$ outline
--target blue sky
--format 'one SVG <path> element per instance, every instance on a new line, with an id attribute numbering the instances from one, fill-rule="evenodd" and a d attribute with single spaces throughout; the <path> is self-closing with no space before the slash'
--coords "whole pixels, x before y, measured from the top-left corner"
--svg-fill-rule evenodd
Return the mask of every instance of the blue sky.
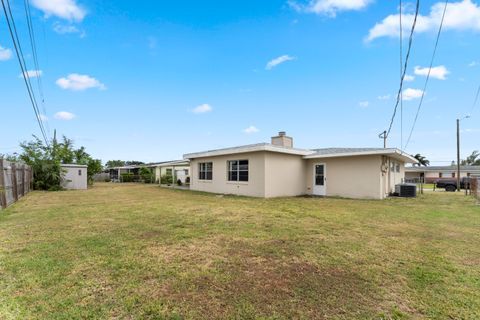
<path id="1" fill-rule="evenodd" d="M 237 145 L 269 141 L 270 136 L 283 129 L 294 138 L 295 146 L 302 148 L 339 147 L 377 147 L 383 145 L 377 134 L 388 127 L 399 85 L 398 2 L 365 0 L 259 1 L 148 1 L 30 0 L 38 49 L 39 64 L 45 97 L 45 125 L 53 132 L 73 138 L 77 146 L 84 145 L 92 155 L 105 161 L 111 159 L 158 161 L 180 158 L 184 153 Z M 450 1 L 442 34 L 420 115 L 407 152 L 423 154 L 440 165 L 455 159 L 455 118 L 471 113 L 471 118 L 462 120 L 462 158 L 480 147 L 480 106 L 472 107 L 476 90 L 480 83 L 480 2 L 467 0 Z M 4 16 L 0 20 L 0 68 L 1 98 L 0 153 L 10 153 L 18 150 L 17 144 L 40 132 L 22 80 Z M 408 68 L 403 107 L 403 144 L 407 140 L 431 58 L 443 2 L 423 0 Z M 23 2 L 10 0 L 29 69 L 35 70 L 29 45 Z M 389 146 L 402 147 L 400 116 L 397 116 L 388 142 Z M 404 1 L 404 34 L 411 28 L 414 1 Z"/>

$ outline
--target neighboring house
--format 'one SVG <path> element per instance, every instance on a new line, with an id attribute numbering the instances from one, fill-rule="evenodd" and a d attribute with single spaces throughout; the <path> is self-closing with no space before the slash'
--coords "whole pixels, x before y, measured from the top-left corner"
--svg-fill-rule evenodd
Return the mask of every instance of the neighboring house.
<path id="1" fill-rule="evenodd" d="M 144 167 L 146 168 L 150 168 L 155 175 L 155 181 L 160 183 L 160 177 L 166 175 L 173 176 L 174 181 L 180 180 L 184 185 L 189 175 L 190 167 L 188 160 L 172 160 L 174 161 L 169 161 L 139 165 L 134 165 L 118 167 L 109 168 L 110 179 L 115 182 L 120 181 L 121 174 L 130 173 L 134 176 L 138 178 L 140 172 L 140 168 Z"/>
<path id="2" fill-rule="evenodd" d="M 120 181 L 121 175 L 122 174 L 126 173 L 130 173 L 134 175 L 138 175 L 140 166 L 132 165 L 130 166 L 125 166 L 108 168 L 108 169 L 110 176 L 111 181 L 116 182 Z"/>
<path id="3" fill-rule="evenodd" d="M 434 166 L 420 167 L 414 166 L 405 168 L 405 178 L 410 181 L 421 181 L 423 178 L 425 183 L 433 183 L 437 180 L 443 178 L 456 178 L 457 174 L 457 165 L 451 166 Z M 480 166 L 460 166 L 460 178 L 464 177 L 476 175 L 480 175 Z"/>
<path id="4" fill-rule="evenodd" d="M 189 176 L 190 172 L 190 164 L 188 160 L 175 160 L 171 161 L 163 162 L 150 165 L 148 166 L 154 169 L 156 180 L 160 183 L 162 176 L 172 176 L 174 181 L 180 180 L 184 185 L 188 181 L 187 177 Z"/>
<path id="5" fill-rule="evenodd" d="M 62 164 L 61 167 L 63 169 L 62 178 L 62 187 L 66 189 L 83 190 L 87 189 L 87 165 L 69 164 Z"/>
<path id="6" fill-rule="evenodd" d="M 293 148 L 293 139 L 281 131 L 278 136 L 272 138 L 271 143 L 263 143 L 195 153 L 185 154 L 184 159 L 190 160 L 191 178 L 190 188 L 194 190 L 225 194 L 233 194 L 260 197 L 274 197 L 307 195 L 334 196 L 358 198 L 383 199 L 393 192 L 396 184 L 403 182 L 404 176 L 404 164 L 418 162 L 411 156 L 406 154 L 395 148 L 384 149 L 374 148 L 333 148 L 308 150 Z"/>

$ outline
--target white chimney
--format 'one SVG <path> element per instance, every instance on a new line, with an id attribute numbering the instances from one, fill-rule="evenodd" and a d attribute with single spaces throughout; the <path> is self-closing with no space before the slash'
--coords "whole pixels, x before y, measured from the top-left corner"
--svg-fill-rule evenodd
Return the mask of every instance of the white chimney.
<path id="1" fill-rule="evenodd" d="M 292 148 L 293 146 L 293 138 L 288 136 L 286 136 L 286 132 L 284 131 L 280 131 L 278 134 L 278 136 L 275 136 L 271 138 L 271 143 L 272 145 L 285 147 Z"/>

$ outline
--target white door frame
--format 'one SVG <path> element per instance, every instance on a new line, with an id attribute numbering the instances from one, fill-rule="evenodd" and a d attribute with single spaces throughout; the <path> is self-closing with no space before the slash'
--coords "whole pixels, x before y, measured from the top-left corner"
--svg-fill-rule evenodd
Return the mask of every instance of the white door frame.
<path id="1" fill-rule="evenodd" d="M 324 163 L 314 163 L 313 166 L 313 173 L 312 178 L 313 182 L 312 187 L 312 194 L 315 195 L 324 196 L 326 195 L 327 183 L 326 175 L 327 173 L 326 164 Z M 323 165 L 324 170 L 323 174 L 324 178 L 324 182 L 323 186 L 317 186 L 316 183 L 316 166 L 318 165 Z"/>

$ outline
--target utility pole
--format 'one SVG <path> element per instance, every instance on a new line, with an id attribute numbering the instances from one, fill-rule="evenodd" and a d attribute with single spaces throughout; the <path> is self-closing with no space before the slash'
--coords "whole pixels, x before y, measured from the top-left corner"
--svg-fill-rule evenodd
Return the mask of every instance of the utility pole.
<path id="1" fill-rule="evenodd" d="M 456 120 L 457 130 L 457 191 L 460 191 L 460 119 L 458 119 Z"/>
<path id="2" fill-rule="evenodd" d="M 383 132 L 379 134 L 379 138 L 383 138 L 383 147 L 386 148 L 387 136 L 387 132 L 386 130 L 384 131 Z"/>
<path id="3" fill-rule="evenodd" d="M 457 118 L 456 122 L 457 126 L 457 191 L 461 191 L 460 184 L 460 140 L 460 122 L 461 120 L 470 118 L 470 115 L 467 115 L 462 118 Z"/>

